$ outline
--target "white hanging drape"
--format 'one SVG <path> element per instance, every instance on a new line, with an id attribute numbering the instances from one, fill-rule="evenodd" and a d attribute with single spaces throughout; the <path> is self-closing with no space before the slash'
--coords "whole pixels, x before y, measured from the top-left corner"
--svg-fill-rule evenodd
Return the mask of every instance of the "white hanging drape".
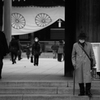
<path id="1" fill-rule="evenodd" d="M 65 8 L 60 6 L 54 7 L 37 7 L 34 6 L 30 7 L 12 7 L 12 12 L 11 16 L 12 20 L 12 35 L 19 35 L 26 34 L 40 30 L 46 27 L 47 27 L 52 24 L 59 19 L 65 20 Z"/>

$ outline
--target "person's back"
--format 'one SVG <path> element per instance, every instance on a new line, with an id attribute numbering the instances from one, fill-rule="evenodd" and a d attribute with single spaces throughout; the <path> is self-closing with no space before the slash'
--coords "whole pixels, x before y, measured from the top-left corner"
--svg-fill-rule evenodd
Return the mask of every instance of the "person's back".
<path id="1" fill-rule="evenodd" d="M 0 80 L 2 78 L 1 73 L 2 75 L 3 62 L 4 55 L 5 57 L 9 52 L 9 50 L 6 38 L 4 33 L 0 30 Z"/>
<path id="2" fill-rule="evenodd" d="M 0 32 L 0 56 L 2 57 L 6 56 L 7 53 L 9 53 L 9 49 L 8 46 L 5 35 L 1 30 Z"/>
<path id="3" fill-rule="evenodd" d="M 9 49 L 11 53 L 12 64 L 16 63 L 16 59 L 18 55 L 19 48 L 19 44 L 18 40 L 17 40 L 13 37 L 9 45 Z"/>
<path id="4" fill-rule="evenodd" d="M 10 46 L 13 47 L 15 47 L 18 51 L 19 49 L 19 44 L 17 40 L 16 39 L 12 39 L 10 43 Z"/>

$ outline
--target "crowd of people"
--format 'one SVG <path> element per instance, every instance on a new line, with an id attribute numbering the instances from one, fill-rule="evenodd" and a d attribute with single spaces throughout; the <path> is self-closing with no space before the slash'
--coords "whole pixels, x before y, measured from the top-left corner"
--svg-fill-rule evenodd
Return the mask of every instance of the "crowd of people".
<path id="1" fill-rule="evenodd" d="M 27 43 L 26 48 L 26 55 L 28 60 L 31 56 L 33 57 L 34 55 L 34 66 L 37 65 L 38 66 L 39 57 L 41 53 L 41 47 L 39 41 L 39 40 L 36 36 L 32 45 L 29 44 L 31 43 Z M 9 44 L 9 51 L 11 58 L 12 64 L 15 64 L 16 62 L 17 57 L 19 61 L 20 60 L 23 58 L 21 57 L 22 51 L 22 47 L 18 39 L 17 39 L 13 36 Z M 30 50 L 32 47 L 32 51 Z"/>
<path id="2" fill-rule="evenodd" d="M 12 63 L 12 64 L 16 64 L 16 61 L 17 59 L 20 60 L 22 59 L 22 48 L 21 44 L 19 40 L 13 36 L 12 35 L 11 40 L 8 45 L 5 35 L 2 31 L 1 29 L 0 32 L 0 47 L 1 45 L 0 54 L 0 79 L 2 78 L 1 76 L 3 64 L 3 60 L 6 55 L 10 55 L 11 58 L 10 59 Z M 42 51 L 42 49 L 38 38 L 36 37 L 35 36 L 33 43 L 34 44 L 27 43 L 26 48 L 26 56 L 28 60 L 30 58 L 32 62 L 34 65 L 34 66 L 38 66 L 39 62 L 39 56 L 41 55 Z M 61 39 L 59 42 L 59 44 L 56 44 L 56 42 L 53 43 L 55 44 L 51 46 L 51 48 L 53 52 L 54 56 L 53 58 L 58 58 L 56 59 L 60 62 L 62 61 L 62 57 L 64 61 L 64 43 Z M 32 48 L 32 52 L 31 50 Z"/>
<path id="3" fill-rule="evenodd" d="M 33 43 L 34 44 L 27 43 L 25 50 L 26 48 L 25 52 L 26 50 L 26 55 L 27 59 L 31 58 L 31 60 L 34 64 L 34 66 L 38 66 L 39 57 L 42 52 L 42 48 L 40 44 L 39 39 L 36 37 L 35 36 Z M 9 44 L 9 53 L 11 57 L 12 64 L 15 64 L 16 62 L 17 57 L 19 61 L 20 60 L 22 59 L 21 55 L 22 53 L 22 49 L 23 49 L 18 39 L 16 39 L 13 35 L 12 38 Z M 58 58 L 56 59 L 60 62 L 64 60 L 64 41 L 62 40 L 60 40 L 57 45 L 55 40 L 54 43 L 51 47 L 53 54 L 54 55 L 53 58 Z M 34 62 L 33 60 L 34 58 Z"/>

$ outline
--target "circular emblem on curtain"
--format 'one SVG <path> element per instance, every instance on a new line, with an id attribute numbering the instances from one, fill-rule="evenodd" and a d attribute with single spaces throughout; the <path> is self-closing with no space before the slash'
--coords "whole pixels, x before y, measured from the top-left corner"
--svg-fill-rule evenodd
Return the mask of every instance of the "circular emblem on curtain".
<path id="1" fill-rule="evenodd" d="M 40 27 L 42 27 L 47 26 L 51 21 L 52 23 L 52 20 L 48 14 L 44 13 L 40 13 L 36 15 L 38 16 L 35 17 L 35 23 Z"/>
<path id="2" fill-rule="evenodd" d="M 24 28 L 25 24 L 26 26 L 26 21 L 24 17 L 25 16 L 23 16 L 19 13 L 12 13 L 11 18 L 12 16 L 12 24 L 11 22 L 12 27 L 16 29 L 20 29 Z"/>

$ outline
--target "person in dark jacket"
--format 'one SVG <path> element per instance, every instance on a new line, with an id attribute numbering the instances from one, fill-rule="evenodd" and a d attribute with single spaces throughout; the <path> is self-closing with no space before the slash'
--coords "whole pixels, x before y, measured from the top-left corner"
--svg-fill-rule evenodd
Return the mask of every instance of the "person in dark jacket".
<path id="1" fill-rule="evenodd" d="M 21 54 L 22 56 L 22 47 L 20 41 L 18 39 L 19 46 L 18 55 L 17 53 L 18 57 L 18 60 L 21 60 L 22 59 Z"/>
<path id="2" fill-rule="evenodd" d="M 34 55 L 34 66 L 37 65 L 38 67 L 40 53 L 41 48 L 40 47 L 39 39 L 36 37 L 34 40 L 34 42 L 32 46 L 32 55 Z"/>
<path id="3" fill-rule="evenodd" d="M 28 43 L 26 47 L 26 51 L 27 59 L 31 58 L 30 57 L 30 44 Z"/>
<path id="4" fill-rule="evenodd" d="M 12 64 L 16 63 L 16 59 L 18 55 L 19 47 L 19 43 L 17 39 L 14 38 L 16 37 L 12 37 L 12 39 L 9 45 L 9 48 L 11 55 Z"/>
<path id="5" fill-rule="evenodd" d="M 3 62 L 4 56 L 6 56 L 9 52 L 9 50 L 7 42 L 5 35 L 1 30 L 1 26 L 0 28 L 0 80 L 2 78 L 1 73 L 2 75 Z"/>

